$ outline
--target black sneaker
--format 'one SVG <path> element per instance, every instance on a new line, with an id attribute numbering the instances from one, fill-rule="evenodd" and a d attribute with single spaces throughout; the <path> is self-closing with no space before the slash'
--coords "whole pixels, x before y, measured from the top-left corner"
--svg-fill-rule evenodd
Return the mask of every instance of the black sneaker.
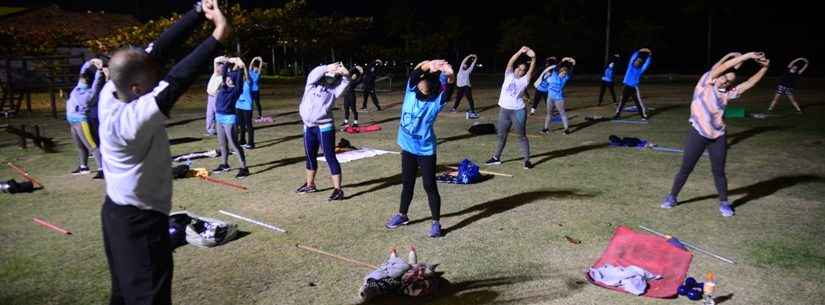
<path id="1" fill-rule="evenodd" d="M 92 179 L 104 179 L 104 173 L 102 169 L 100 170 L 98 170 L 96 174 Z"/>
<path id="2" fill-rule="evenodd" d="M 313 193 L 317 191 L 316 187 L 313 185 L 307 185 L 306 183 L 304 184 L 296 190 L 296 193 Z"/>
<path id="3" fill-rule="evenodd" d="M 90 173 L 90 169 L 87 167 L 83 166 L 79 166 L 79 167 L 70 173 L 73 175 L 85 175 Z"/>
<path id="4" fill-rule="evenodd" d="M 615 114 L 612 118 L 612 120 L 620 120 L 621 118 L 620 114 Z"/>
<path id="5" fill-rule="evenodd" d="M 533 165 L 529 160 L 524 162 L 523 167 L 525 169 L 529 169 L 533 168 Z"/>
<path id="6" fill-rule="evenodd" d="M 500 159 L 494 156 L 485 162 L 486 165 L 499 165 L 502 163 Z"/>
<path id="7" fill-rule="evenodd" d="M 572 132 L 568 129 L 564 129 L 563 132 L 564 135 L 568 135 Z"/>
<path id="8" fill-rule="evenodd" d="M 227 172 L 230 170 L 230 166 L 227 164 L 222 164 L 212 170 L 212 172 L 219 173 Z"/>
<path id="9" fill-rule="evenodd" d="M 237 179 L 243 179 L 249 176 L 250 173 L 249 172 L 248 168 L 240 168 L 238 172 L 235 177 Z"/>
<path id="10" fill-rule="evenodd" d="M 365 108 L 361 108 L 360 107 L 359 112 L 366 112 L 364 113 L 368 112 L 368 108 L 364 107 Z"/>
<path id="11" fill-rule="evenodd" d="M 349 122 L 347 121 L 345 121 L 340 124 L 341 127 L 345 127 L 345 126 L 349 125 Z"/>
<path id="12" fill-rule="evenodd" d="M 338 188 L 339 189 L 334 189 L 332 193 L 328 199 L 328 201 L 334 201 L 343 200 L 344 198 L 344 193 L 342 189 Z"/>
<path id="13" fill-rule="evenodd" d="M 542 129 L 541 133 L 545 134 L 543 135 L 548 135 L 550 134 L 550 130 L 548 129 Z"/>

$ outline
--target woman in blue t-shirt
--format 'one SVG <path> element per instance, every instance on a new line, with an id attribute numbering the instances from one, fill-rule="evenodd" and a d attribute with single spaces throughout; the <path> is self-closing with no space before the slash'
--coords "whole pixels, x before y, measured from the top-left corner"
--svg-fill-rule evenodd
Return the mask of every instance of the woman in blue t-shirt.
<path id="1" fill-rule="evenodd" d="M 396 143 L 402 148 L 402 191 L 399 212 L 391 217 L 385 225 L 388 229 L 394 229 L 409 222 L 407 214 L 413 195 L 416 177 L 420 168 L 424 188 L 427 194 L 432 217 L 432 225 L 429 233 L 429 237 L 440 237 L 442 233 L 439 221 L 440 215 L 440 198 L 435 179 L 437 159 L 436 154 L 436 136 L 434 132 L 433 125 L 438 115 L 447 101 L 446 90 L 448 84 L 455 81 L 452 68 L 445 60 L 432 60 L 419 63 L 411 73 L 407 86 L 403 103 L 399 129 Z M 440 76 L 447 75 L 446 79 Z"/>
<path id="2" fill-rule="evenodd" d="M 549 67 L 546 72 L 549 76 L 547 82 L 547 109 L 544 127 L 542 131 L 545 134 L 549 134 L 549 128 L 552 121 L 552 114 L 554 107 L 558 112 L 564 126 L 563 134 L 570 134 L 565 108 L 564 88 L 571 76 L 574 67 L 576 63 L 574 59 L 569 57 L 564 57 L 558 66 Z"/>

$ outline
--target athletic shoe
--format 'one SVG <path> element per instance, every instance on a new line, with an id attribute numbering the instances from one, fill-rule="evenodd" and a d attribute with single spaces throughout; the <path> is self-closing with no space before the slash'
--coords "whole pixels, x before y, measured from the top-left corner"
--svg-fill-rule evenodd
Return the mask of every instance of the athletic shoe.
<path id="1" fill-rule="evenodd" d="M 620 114 L 616 113 L 618 114 L 615 114 L 612 118 L 612 120 L 620 120 L 621 118 Z"/>
<path id="2" fill-rule="evenodd" d="M 529 115 L 531 116 L 535 115 L 536 110 L 535 108 L 531 108 Z"/>
<path id="3" fill-rule="evenodd" d="M 104 179 L 104 173 L 102 169 L 100 170 L 98 170 L 96 174 L 92 179 L 94 180 L 95 179 Z"/>
<path id="4" fill-rule="evenodd" d="M 670 195 L 667 195 L 661 204 L 660 207 L 664 209 L 669 209 L 678 204 L 676 203 L 678 202 L 675 196 L 668 194 Z"/>
<path id="5" fill-rule="evenodd" d="M 440 223 L 437 221 L 433 221 L 431 227 L 429 234 L 429 237 L 434 238 L 442 237 L 442 229 Z"/>
<path id="6" fill-rule="evenodd" d="M 572 132 L 568 129 L 564 129 L 563 132 L 564 135 L 568 135 Z"/>
<path id="7" fill-rule="evenodd" d="M 502 163 L 500 159 L 495 157 L 496 156 L 492 156 L 492 157 L 484 163 L 487 165 L 499 165 Z"/>
<path id="8" fill-rule="evenodd" d="M 529 169 L 533 168 L 533 165 L 529 160 L 524 162 L 523 167 L 525 169 Z"/>
<path id="9" fill-rule="evenodd" d="M 723 217 L 730 217 L 734 216 L 735 212 L 733 207 L 729 201 L 721 201 L 720 203 L 719 210 L 721 213 Z"/>
<path id="10" fill-rule="evenodd" d="M 305 183 L 295 191 L 297 192 L 295 193 L 313 193 L 317 191 L 315 185 L 308 185 Z"/>
<path id="11" fill-rule="evenodd" d="M 79 167 L 70 173 L 73 175 L 85 175 L 90 173 L 90 169 L 88 167 L 84 166 L 79 166 Z"/>
<path id="12" fill-rule="evenodd" d="M 466 118 L 469 119 L 477 119 L 481 116 L 478 113 L 474 112 L 467 112 L 466 114 Z"/>
<path id="13" fill-rule="evenodd" d="M 342 122 L 340 126 L 344 127 L 342 126 L 347 126 L 349 124 L 348 121 L 344 120 L 346 121 Z"/>
<path id="14" fill-rule="evenodd" d="M 359 126 L 358 122 L 356 121 L 352 123 L 351 126 L 352 127 L 354 128 Z"/>
<path id="15" fill-rule="evenodd" d="M 239 146 L 245 150 L 251 149 L 250 148 L 251 146 L 247 144 L 243 144 Z"/>
<path id="16" fill-rule="evenodd" d="M 456 108 L 452 108 L 448 111 L 452 113 L 457 112 L 457 109 Z"/>
<path id="17" fill-rule="evenodd" d="M 360 107 L 359 112 L 366 112 L 364 113 L 368 112 L 368 108 L 364 107 L 366 108 L 361 108 Z"/>
<path id="18" fill-rule="evenodd" d="M 395 229 L 402 225 L 405 225 L 409 223 L 409 219 L 407 216 L 399 214 L 395 214 L 389 219 L 385 225 L 386 229 Z"/>
<path id="19" fill-rule="evenodd" d="M 338 188 L 339 189 L 334 189 L 332 193 L 328 199 L 328 201 L 333 201 L 344 200 L 344 193 L 342 189 Z"/>
<path id="20" fill-rule="evenodd" d="M 249 176 L 250 173 L 249 172 L 248 168 L 240 168 L 238 171 L 238 172 L 235 177 L 237 179 L 243 179 Z"/>
<path id="21" fill-rule="evenodd" d="M 212 171 L 216 173 L 220 173 L 227 172 L 231 169 L 229 165 L 227 164 L 222 164 L 220 165 L 214 169 Z"/>

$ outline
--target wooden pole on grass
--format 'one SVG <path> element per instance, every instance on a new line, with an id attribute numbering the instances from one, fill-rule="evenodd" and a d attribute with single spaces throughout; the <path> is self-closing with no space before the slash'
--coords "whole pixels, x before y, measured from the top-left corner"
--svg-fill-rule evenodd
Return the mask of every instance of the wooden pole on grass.
<path id="1" fill-rule="evenodd" d="M 245 191 L 249 189 L 247 187 L 236 184 L 221 180 L 209 177 L 205 177 L 201 176 L 200 178 L 204 181 L 210 182 L 216 184 L 232 187 L 238 189 Z"/>
<path id="2" fill-rule="evenodd" d="M 71 232 L 67 230 L 52 224 L 44 220 L 37 218 L 33 218 L 32 221 L 40 225 L 58 232 L 67 235 L 71 235 L 72 233 Z"/>
<path id="3" fill-rule="evenodd" d="M 39 187 L 42 188 L 43 184 L 33 177 L 26 171 L 10 162 L 7 165 L 22 176 L 35 184 L 35 187 Z"/>
<path id="4" fill-rule="evenodd" d="M 296 247 L 305 250 L 323 255 L 347 262 L 373 270 L 378 268 L 377 266 L 364 262 L 334 254 L 317 249 L 312 247 L 306 246 L 300 244 L 296 244 Z"/>

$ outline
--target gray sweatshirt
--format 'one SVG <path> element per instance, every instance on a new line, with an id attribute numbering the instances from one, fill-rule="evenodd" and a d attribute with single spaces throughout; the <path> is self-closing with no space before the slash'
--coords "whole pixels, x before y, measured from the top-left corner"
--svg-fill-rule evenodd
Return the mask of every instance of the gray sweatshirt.
<path id="1" fill-rule="evenodd" d="M 325 86 L 320 82 L 327 71 L 327 65 L 322 65 L 315 68 L 309 73 L 303 97 L 299 108 L 299 112 L 303 122 L 306 127 L 314 127 L 333 122 L 333 118 L 331 110 L 334 104 L 335 99 L 341 95 L 349 84 L 349 77 L 343 77 L 341 82 L 337 86 L 333 88 Z"/>

